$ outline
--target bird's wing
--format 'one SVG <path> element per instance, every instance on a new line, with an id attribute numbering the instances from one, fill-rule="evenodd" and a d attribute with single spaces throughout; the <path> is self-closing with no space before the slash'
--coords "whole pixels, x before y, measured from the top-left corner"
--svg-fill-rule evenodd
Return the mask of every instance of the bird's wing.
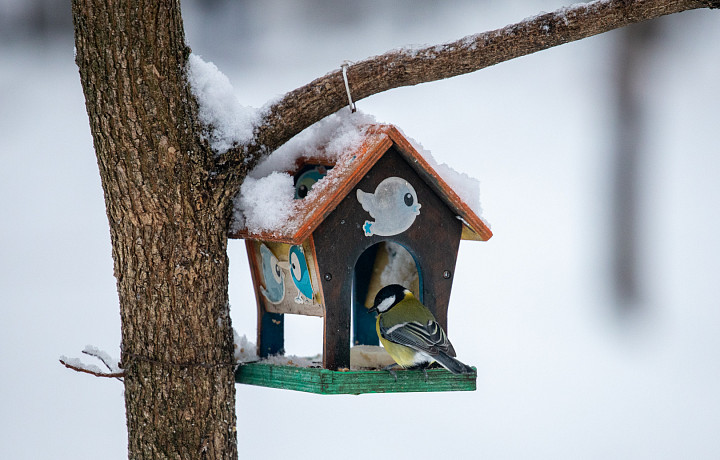
<path id="1" fill-rule="evenodd" d="M 456 356 L 455 350 L 443 330 L 435 320 L 430 320 L 425 324 L 416 321 L 400 323 L 390 327 L 384 327 L 381 323 L 380 330 L 382 337 L 392 342 L 406 346 L 415 350 L 425 352 L 431 355 L 437 355 L 440 351 L 452 357 Z"/>
<path id="2" fill-rule="evenodd" d="M 359 201 L 365 211 L 369 213 L 372 218 L 375 218 L 374 211 L 375 208 L 374 203 L 374 194 L 365 192 L 359 189 L 357 189 L 356 193 L 358 201 Z"/>

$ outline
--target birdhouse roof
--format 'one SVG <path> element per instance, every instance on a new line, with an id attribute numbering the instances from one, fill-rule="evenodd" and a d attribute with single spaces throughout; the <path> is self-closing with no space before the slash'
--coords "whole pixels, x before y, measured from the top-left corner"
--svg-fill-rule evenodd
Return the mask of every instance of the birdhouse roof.
<path id="1" fill-rule="evenodd" d="M 454 213 L 463 222 L 462 239 L 486 241 L 493 235 L 487 224 L 460 197 L 455 191 L 401 133 L 398 129 L 391 125 L 376 124 L 368 127 L 364 132 L 362 139 L 340 155 L 326 176 L 314 185 L 311 192 L 306 198 L 294 200 L 292 204 L 293 208 L 287 221 L 280 229 L 269 231 L 251 231 L 243 225 L 236 225 L 229 237 L 299 244 L 306 240 L 321 223 L 353 189 L 383 155 L 393 147 Z M 313 163 L 313 155 L 308 155 L 303 159 L 308 163 Z M 320 150 L 315 158 L 323 158 Z M 271 202 L 266 206 L 274 206 Z"/>

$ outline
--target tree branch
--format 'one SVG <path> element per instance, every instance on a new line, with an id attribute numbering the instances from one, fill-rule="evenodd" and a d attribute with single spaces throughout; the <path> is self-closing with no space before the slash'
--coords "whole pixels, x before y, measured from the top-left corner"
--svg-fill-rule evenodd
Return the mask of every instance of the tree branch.
<path id="1" fill-rule="evenodd" d="M 71 364 L 63 359 L 61 359 L 58 361 L 67 368 L 71 369 L 78 372 L 85 373 L 98 377 L 113 378 L 117 378 L 119 379 L 125 376 L 125 372 L 100 372 L 81 366 Z"/>
<path id="2" fill-rule="evenodd" d="M 452 43 L 418 49 L 405 49 L 395 50 L 355 63 L 348 68 L 348 79 L 354 101 L 395 88 L 444 79 L 472 72 L 512 59 L 566 43 L 582 39 L 631 24 L 666 15 L 698 8 L 720 8 L 720 0 L 600 0 L 563 8 L 551 13 L 545 13 L 499 29 L 465 37 Z M 253 144 L 230 150 L 220 161 L 231 169 L 252 167 L 266 154 L 271 152 L 304 129 L 348 104 L 341 68 L 289 93 L 270 106 L 257 130 Z M 242 162 L 244 155 L 249 155 L 248 161 Z"/>
<path id="3" fill-rule="evenodd" d="M 112 363 L 113 359 L 106 353 L 96 348 L 91 346 L 87 346 L 81 353 L 94 357 L 102 362 L 107 368 L 110 373 L 118 373 L 122 372 L 118 365 L 113 365 Z"/>
<path id="4" fill-rule="evenodd" d="M 116 378 L 121 381 L 126 373 L 116 364 L 112 364 L 116 361 L 107 353 L 93 346 L 89 345 L 82 350 L 82 353 L 95 358 L 102 362 L 107 368 L 109 372 L 103 372 L 94 365 L 87 365 L 78 359 L 69 359 L 65 356 L 61 356 L 59 361 L 66 367 L 75 371 L 90 374 L 97 377 Z"/>

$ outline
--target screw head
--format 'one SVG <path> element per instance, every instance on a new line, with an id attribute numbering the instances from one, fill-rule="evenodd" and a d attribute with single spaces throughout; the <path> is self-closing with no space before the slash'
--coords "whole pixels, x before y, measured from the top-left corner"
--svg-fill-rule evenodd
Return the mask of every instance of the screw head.
<path id="1" fill-rule="evenodd" d="M 331 281 L 332 279 L 332 274 L 330 273 L 325 273 L 324 275 L 324 279 L 327 281 Z"/>
<path id="2" fill-rule="evenodd" d="M 450 279 L 452 275 L 452 274 L 449 270 L 445 270 L 443 273 L 443 278 L 446 279 Z"/>

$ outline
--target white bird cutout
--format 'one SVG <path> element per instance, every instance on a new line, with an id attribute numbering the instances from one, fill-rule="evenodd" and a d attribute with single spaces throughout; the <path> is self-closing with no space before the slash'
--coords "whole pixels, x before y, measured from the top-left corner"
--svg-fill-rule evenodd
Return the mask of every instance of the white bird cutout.
<path id="1" fill-rule="evenodd" d="M 411 227 L 420 211 L 421 205 L 418 201 L 416 191 L 409 182 L 399 177 L 388 177 L 378 184 L 373 194 L 357 189 L 357 198 L 364 210 L 368 212 L 375 221 L 366 221 L 363 226 L 363 230 L 366 236 L 378 235 L 383 236 L 392 236 L 403 232 Z"/>

